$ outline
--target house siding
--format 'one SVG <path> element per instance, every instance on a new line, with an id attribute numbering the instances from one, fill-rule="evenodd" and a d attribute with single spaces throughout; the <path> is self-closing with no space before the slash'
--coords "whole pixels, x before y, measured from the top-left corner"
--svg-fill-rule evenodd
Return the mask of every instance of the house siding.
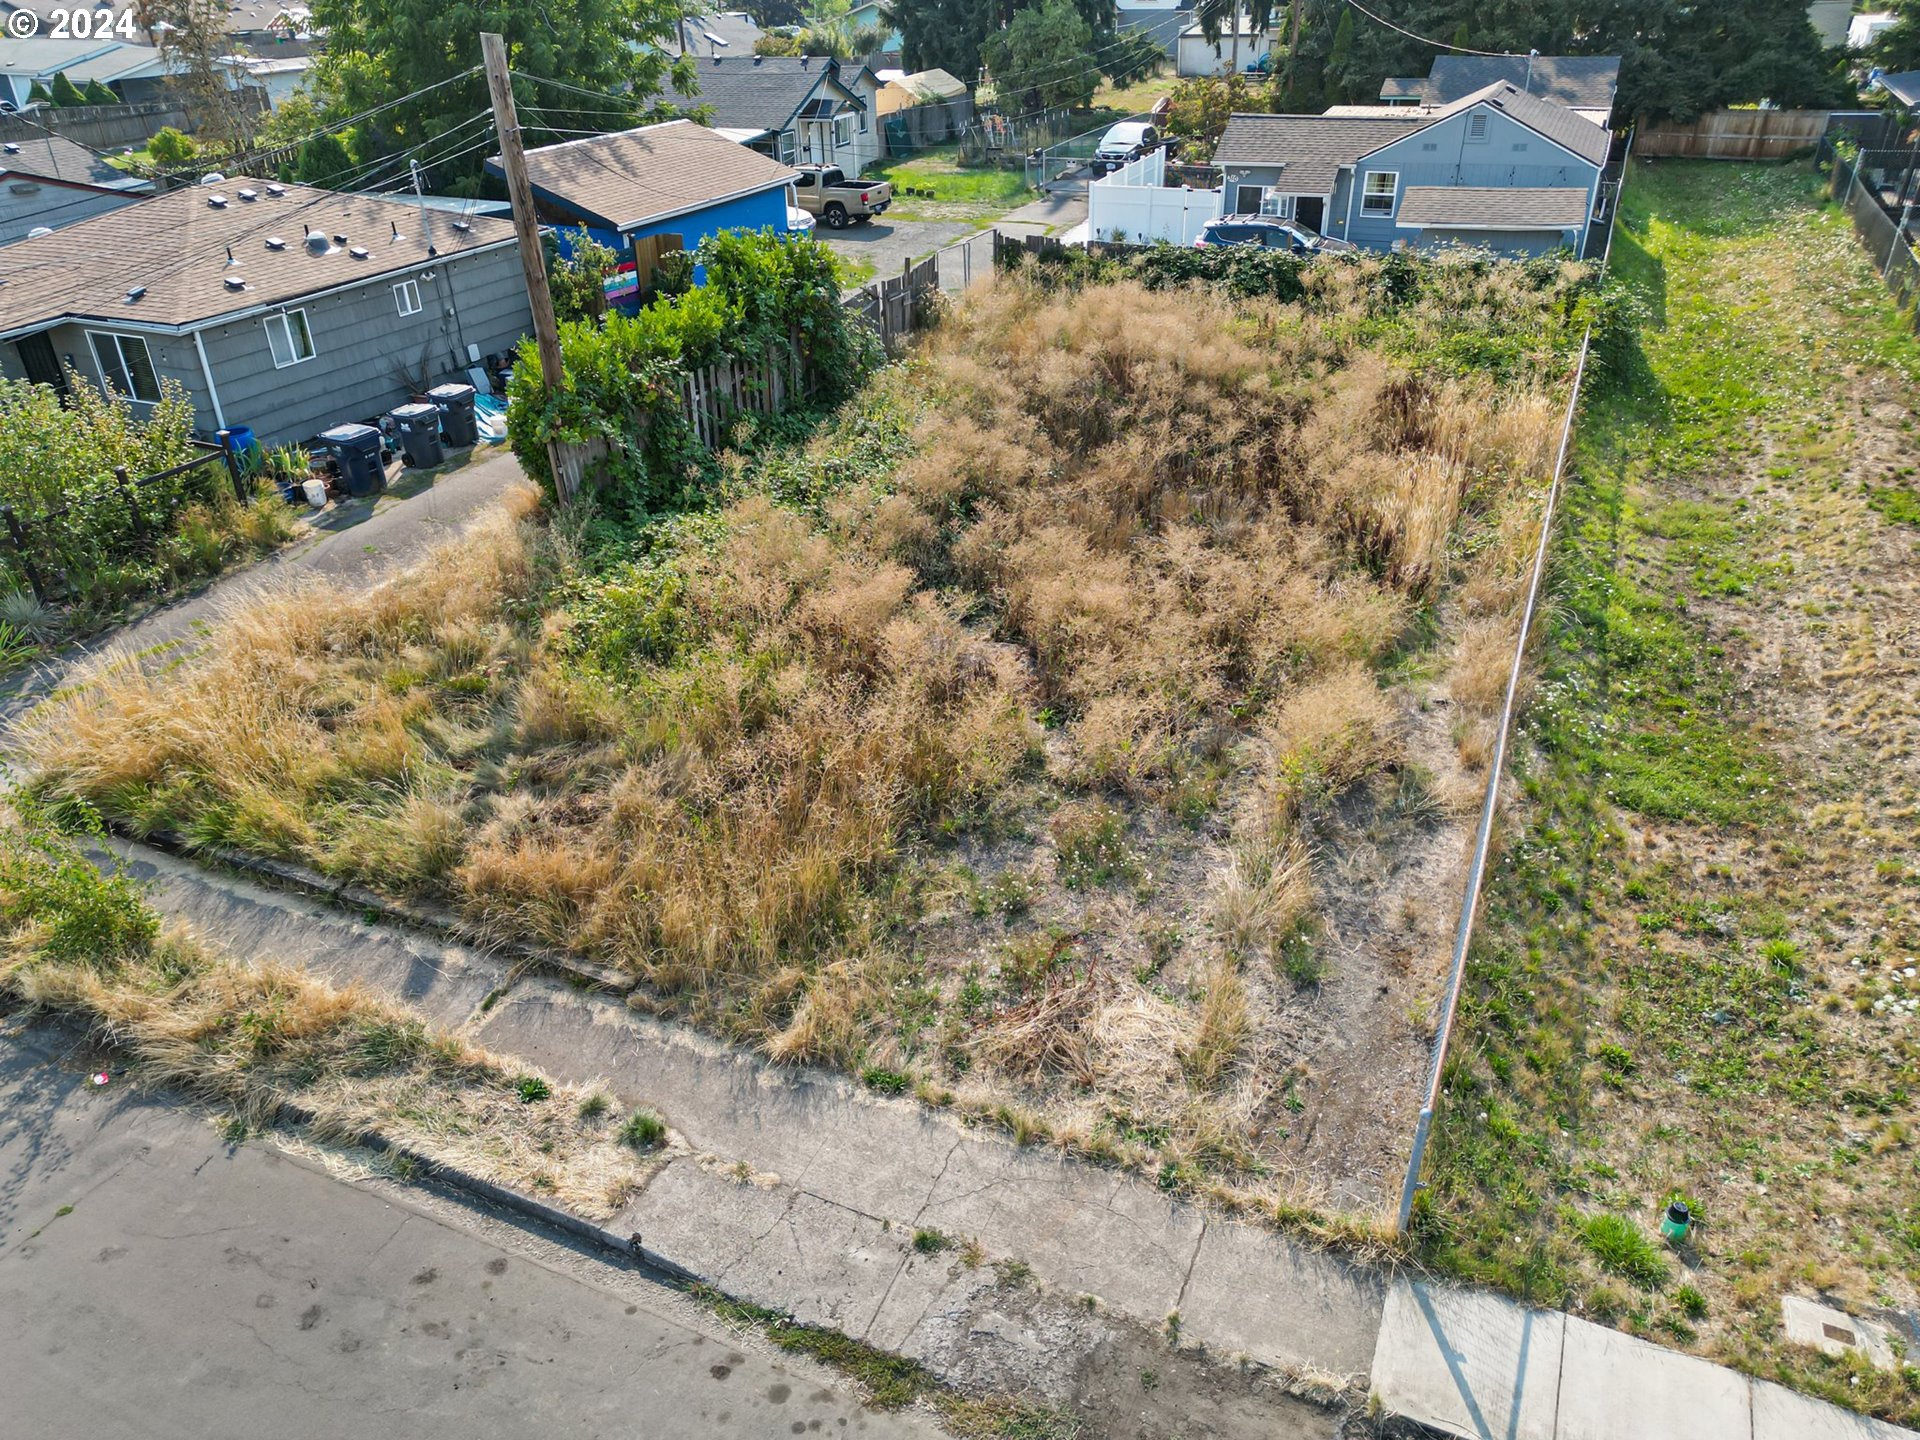
<path id="1" fill-rule="evenodd" d="M 185 388 L 194 407 L 196 423 L 209 435 L 218 427 L 213 424 L 211 402 L 191 335 L 144 333 L 135 328 L 104 323 L 92 324 L 62 323 L 46 332 L 62 365 L 78 373 L 82 379 L 98 387 L 103 380 L 88 336 L 88 332 L 138 334 L 144 339 L 157 377 L 174 380 Z M 27 378 L 15 342 L 0 343 L 0 372 L 10 379 Z"/>
<path id="2" fill-rule="evenodd" d="M 27 176 L 0 176 L 0 245 L 25 238 L 32 229 L 41 226 L 58 228 L 123 206 L 146 197 L 40 183 Z"/>
<path id="3" fill-rule="evenodd" d="M 1431 227 L 1418 232 L 1404 232 L 1416 237 L 1421 249 L 1457 246 L 1488 248 L 1509 256 L 1526 256 L 1548 254 L 1563 248 L 1579 248 L 1581 231 L 1553 231 L 1519 230 L 1511 231 L 1453 230 Z"/>
<path id="4" fill-rule="evenodd" d="M 399 316 L 393 288 L 405 276 L 394 274 L 319 299 L 291 302 L 286 309 L 304 309 L 314 344 L 314 359 L 276 370 L 263 315 L 210 326 L 202 334 L 227 425 L 250 425 L 265 444 L 296 443 L 340 423 L 367 421 L 406 401 L 412 389 L 401 373 L 423 373 L 430 385 L 464 378 L 469 344 L 483 355 L 509 352 L 531 326 L 530 308 L 514 247 L 425 264 L 408 273 L 414 279 L 430 268 L 437 278 L 418 284 L 423 308 L 412 316 Z M 193 361 L 191 336 L 166 342 Z M 211 410 L 196 397 L 197 418 L 211 426 Z"/>
<path id="5" fill-rule="evenodd" d="M 1415 245 L 1427 244 L 1418 231 L 1399 228 L 1396 218 L 1407 187 L 1416 185 L 1507 188 L 1565 187 L 1586 189 L 1590 214 L 1600 179 L 1600 168 L 1490 107 L 1477 105 L 1367 155 L 1342 177 L 1328 220 L 1327 232 L 1373 249 L 1387 250 L 1400 241 Z M 1361 212 L 1367 174 L 1393 172 L 1398 176 L 1394 215 L 1374 218 Z M 1470 127 L 1474 116 L 1486 117 L 1485 139 L 1470 139 Z M 1496 232 L 1478 232 L 1481 243 L 1508 248 L 1494 239 Z"/>

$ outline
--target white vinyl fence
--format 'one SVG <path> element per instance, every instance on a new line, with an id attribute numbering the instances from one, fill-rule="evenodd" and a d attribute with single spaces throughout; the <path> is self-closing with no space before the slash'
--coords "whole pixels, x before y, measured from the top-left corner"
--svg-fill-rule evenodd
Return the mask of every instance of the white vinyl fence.
<path id="1" fill-rule="evenodd" d="M 1186 188 L 1165 185 L 1166 151 L 1157 149 L 1089 185 L 1088 240 L 1147 244 L 1163 240 L 1180 246 L 1191 245 L 1206 223 L 1222 215 L 1223 191 Z"/>

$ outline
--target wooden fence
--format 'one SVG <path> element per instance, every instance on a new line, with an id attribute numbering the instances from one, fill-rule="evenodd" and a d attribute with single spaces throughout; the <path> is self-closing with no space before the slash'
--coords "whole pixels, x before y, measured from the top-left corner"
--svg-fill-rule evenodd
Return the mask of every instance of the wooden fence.
<path id="1" fill-rule="evenodd" d="M 1642 158 L 1692 158 L 1742 160 L 1783 158 L 1815 149 L 1826 135 L 1831 111 L 1821 110 L 1753 110 L 1723 110 L 1704 115 L 1690 124 L 1662 124 L 1638 129 L 1634 148 Z"/>

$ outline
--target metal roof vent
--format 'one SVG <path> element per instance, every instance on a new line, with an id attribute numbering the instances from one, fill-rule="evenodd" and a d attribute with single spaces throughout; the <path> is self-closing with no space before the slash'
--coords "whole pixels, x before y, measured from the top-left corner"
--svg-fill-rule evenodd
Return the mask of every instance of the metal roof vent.
<path id="1" fill-rule="evenodd" d="M 200 179 L 199 183 L 204 186 L 209 186 L 224 183 L 226 179 L 225 175 L 218 172 L 211 172 Z"/>
<path id="2" fill-rule="evenodd" d="M 271 251 L 284 251 L 287 245 L 283 238 L 276 236 L 268 236 L 264 242 L 267 249 Z"/>
<path id="3" fill-rule="evenodd" d="M 332 236 L 333 244 L 344 247 L 347 244 L 348 238 L 344 233 L 337 233 Z"/>
<path id="4" fill-rule="evenodd" d="M 471 231 L 472 227 L 469 221 L 462 219 L 457 219 L 452 222 L 452 227 L 456 232 L 463 233 L 467 233 Z"/>
<path id="5" fill-rule="evenodd" d="M 244 202 L 254 202 L 257 198 L 257 192 L 250 188 L 242 188 L 237 191 L 238 198 Z"/>
<path id="6" fill-rule="evenodd" d="M 350 247 L 349 254 L 356 259 L 365 259 L 369 258 L 370 253 L 367 248 L 358 246 Z"/>
<path id="7" fill-rule="evenodd" d="M 286 193 L 286 187 L 276 183 L 269 183 L 266 187 L 267 193 L 271 196 L 277 197 L 282 196 Z"/>
<path id="8" fill-rule="evenodd" d="M 219 209 L 227 208 L 229 202 L 226 196 L 219 194 L 208 195 L 207 203 L 210 208 Z"/>
<path id="9" fill-rule="evenodd" d="M 20 153 L 20 147 L 17 143 L 11 142 L 4 143 L 4 153 L 11 155 Z"/>
<path id="10" fill-rule="evenodd" d="M 31 239 L 50 235 L 54 233 L 53 227 L 43 226 L 32 227 L 25 238 Z"/>
<path id="11" fill-rule="evenodd" d="M 147 286 L 142 285 L 133 287 L 126 292 L 125 298 L 128 303 L 136 302 L 145 296 L 147 292 Z"/>
<path id="12" fill-rule="evenodd" d="M 310 256 L 319 257 L 329 254 L 332 248 L 326 235 L 321 232 L 310 232 L 305 239 L 305 249 Z"/>
<path id="13" fill-rule="evenodd" d="M 246 290 L 246 283 L 242 277 L 234 276 L 229 276 L 224 278 L 223 284 L 228 291 L 239 292 Z"/>

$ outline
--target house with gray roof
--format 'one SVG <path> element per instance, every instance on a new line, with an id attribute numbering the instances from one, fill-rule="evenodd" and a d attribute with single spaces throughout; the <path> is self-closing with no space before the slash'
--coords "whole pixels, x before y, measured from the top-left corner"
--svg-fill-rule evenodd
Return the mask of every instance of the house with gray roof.
<path id="1" fill-rule="evenodd" d="M 1602 181 L 1612 144 L 1611 132 L 1566 106 L 1497 81 L 1448 105 L 1405 107 L 1349 107 L 1349 113 L 1316 116 L 1237 114 L 1231 117 L 1213 158 L 1223 171 L 1224 212 L 1293 218 L 1308 228 L 1376 250 L 1474 244 L 1509 254 L 1540 254 L 1567 247 L 1583 254 L 1603 199 Z"/>
<path id="2" fill-rule="evenodd" d="M 137 411 L 159 400 L 166 379 L 184 387 L 203 433 L 245 424 L 267 445 L 301 442 L 338 423 L 374 418 L 438 382 L 461 379 L 488 354 L 509 354 L 532 324 L 511 221 L 421 207 L 408 200 L 238 179 L 168 192 L 0 249 L 0 374 L 65 390 L 72 384 L 92 384 L 127 397 Z"/>
<path id="3" fill-rule="evenodd" d="M 675 102 L 683 111 L 784 164 L 840 166 L 850 177 L 886 153 L 877 111 L 880 81 L 866 65 L 842 64 L 830 58 L 748 55 L 703 56 L 696 63 L 696 89 L 675 92 Z"/>
<path id="4" fill-rule="evenodd" d="M 1622 61 L 1618 56 L 1488 56 L 1446 55 L 1435 59 L 1427 78 L 1388 78 L 1383 84 L 1380 97 L 1383 104 L 1437 106 L 1451 105 L 1496 83 L 1507 83 L 1526 93 L 1572 109 L 1603 126 L 1610 125 Z"/>
<path id="5" fill-rule="evenodd" d="M 64 136 L 48 131 L 0 142 L 0 246 L 43 230 L 52 230 L 133 203 L 153 190 L 150 182 L 115 168 L 94 152 Z"/>

